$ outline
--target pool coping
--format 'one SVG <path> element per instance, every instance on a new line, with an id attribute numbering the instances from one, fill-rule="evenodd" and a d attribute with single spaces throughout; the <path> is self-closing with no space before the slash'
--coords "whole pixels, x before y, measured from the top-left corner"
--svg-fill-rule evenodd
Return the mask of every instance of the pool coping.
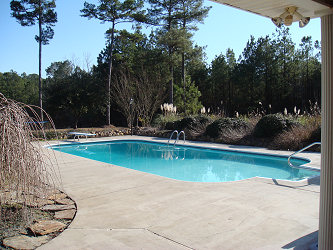
<path id="1" fill-rule="evenodd" d="M 194 141 L 186 140 L 185 144 L 181 143 L 181 145 L 189 146 L 199 148 L 206 148 L 218 150 L 231 151 L 235 151 L 243 153 L 258 154 L 271 156 L 284 157 L 288 157 L 296 151 L 274 150 L 264 148 L 251 146 L 237 145 L 225 144 L 209 142 L 199 141 Z M 117 136 L 115 137 L 110 137 L 88 138 L 80 141 L 68 140 L 60 140 L 56 142 L 58 144 L 50 143 L 44 147 L 64 145 L 81 144 L 99 142 L 120 141 L 125 140 L 129 140 L 153 142 L 168 144 L 168 138 L 153 137 L 143 136 Z M 320 172 L 317 173 L 319 175 L 308 178 L 302 180 L 294 181 L 261 177 L 258 176 L 236 181 L 227 181 L 230 182 L 237 182 L 247 180 L 252 180 L 265 183 L 278 185 L 292 187 L 301 187 L 313 184 L 319 184 L 320 180 Z M 303 165 L 311 169 L 320 170 L 320 153 L 314 152 L 303 152 L 294 158 L 310 160 L 311 161 Z M 163 176 L 159 177 L 175 180 L 176 181 L 189 182 L 191 181 L 178 180 Z M 143 172 L 147 174 L 152 174 L 150 173 Z M 130 169 L 136 171 L 138 170 Z"/>

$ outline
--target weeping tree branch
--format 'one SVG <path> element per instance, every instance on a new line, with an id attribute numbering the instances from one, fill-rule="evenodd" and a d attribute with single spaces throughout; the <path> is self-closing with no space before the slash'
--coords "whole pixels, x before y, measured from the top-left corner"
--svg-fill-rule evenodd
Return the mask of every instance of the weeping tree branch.
<path id="1" fill-rule="evenodd" d="M 40 118 L 36 111 L 34 106 L 30 106 L 7 99 L 0 93 L 0 208 L 4 205 L 20 204 L 23 208 L 24 218 L 28 221 L 27 210 L 27 206 L 32 206 L 38 198 L 46 197 L 48 192 L 61 184 L 60 176 L 52 155 L 47 155 L 39 139 L 40 137 L 45 138 L 45 133 L 43 129 L 43 125 L 39 122 Z M 40 110 L 50 122 L 54 129 L 52 119 L 42 110 Z M 0 221 L 2 221 L 2 209 L 0 209 Z M 7 220 L 12 218 L 5 218 Z"/>

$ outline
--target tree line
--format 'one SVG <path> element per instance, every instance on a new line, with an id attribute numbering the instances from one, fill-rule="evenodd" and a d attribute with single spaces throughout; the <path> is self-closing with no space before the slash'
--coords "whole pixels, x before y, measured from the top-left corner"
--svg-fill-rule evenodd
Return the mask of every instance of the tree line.
<path id="1" fill-rule="evenodd" d="M 107 44 L 98 56 L 96 65 L 86 71 L 68 61 L 54 62 L 46 69 L 47 77 L 43 80 L 44 108 L 55 120 L 57 127 L 98 126 L 111 124 L 120 125 L 150 125 L 161 104 L 172 103 L 177 107 L 177 112 L 186 115 L 197 113 L 204 106 L 215 114 L 232 116 L 236 113 L 245 114 L 268 108 L 273 113 L 285 108 L 292 109 L 295 105 L 305 111 L 309 108 L 309 102 L 320 102 L 320 42 L 312 41 L 311 37 L 304 37 L 298 47 L 292 40 L 288 28 L 283 27 L 270 36 L 261 37 L 257 39 L 251 36 L 242 54 L 236 59 L 233 49 L 228 49 L 225 54 L 219 54 L 208 66 L 205 60 L 204 48 L 196 45 L 192 39 L 193 33 L 208 14 L 209 8 L 203 6 L 203 0 L 190 1 L 186 0 L 150 0 L 144 5 L 142 1 L 127 0 L 123 1 L 99 0 L 99 6 L 85 2 L 81 12 L 83 17 L 94 18 L 111 23 L 111 28 L 106 31 Z M 0 89 L 7 97 L 32 104 L 40 105 L 41 95 L 35 96 L 37 88 L 41 94 L 41 85 L 35 85 L 36 75 L 19 75 L 13 71 L 0 74 Z M 123 30 L 116 30 L 116 25 L 121 22 L 133 22 L 133 31 Z M 141 25 L 148 25 L 152 28 L 150 34 L 143 34 Z M 25 0 L 11 2 L 25 4 Z M 45 0 L 36 0 L 35 8 L 38 1 L 49 2 Z M 56 1 L 51 1 L 53 7 Z"/>
<path id="2" fill-rule="evenodd" d="M 231 116 L 236 112 L 246 114 L 263 109 L 270 112 L 280 112 L 286 108 L 290 111 L 296 106 L 306 113 L 313 102 L 320 103 L 321 87 L 321 68 L 320 43 L 312 40 L 310 36 L 303 37 L 297 48 L 295 43 L 292 40 L 288 28 L 277 29 L 272 36 L 267 36 L 256 39 L 251 36 L 245 47 L 241 56 L 236 60 L 233 52 L 230 48 L 225 53 L 216 57 L 208 68 L 202 67 L 202 71 L 206 74 L 203 80 L 203 73 L 200 74 L 201 79 L 196 81 L 202 94 L 202 102 L 205 106 L 210 107 L 215 111 Z"/>

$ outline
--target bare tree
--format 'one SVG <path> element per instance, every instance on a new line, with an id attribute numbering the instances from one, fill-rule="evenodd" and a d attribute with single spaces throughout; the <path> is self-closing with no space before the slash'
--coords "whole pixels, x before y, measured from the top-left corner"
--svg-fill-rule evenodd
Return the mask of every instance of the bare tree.
<path id="1" fill-rule="evenodd" d="M 136 106 L 138 118 L 142 123 L 143 126 L 148 126 L 150 125 L 154 115 L 159 108 L 164 99 L 166 95 L 166 89 L 163 85 L 163 81 L 159 72 L 155 72 L 154 74 L 150 74 L 142 68 L 141 75 L 137 77 L 139 78 L 138 85 L 136 85 L 136 99 L 137 101 Z"/>
<path id="2" fill-rule="evenodd" d="M 148 73 L 143 67 L 138 74 L 134 75 L 125 70 L 121 70 L 117 75 L 111 94 L 118 107 L 119 111 L 125 116 L 128 126 L 132 125 L 134 114 L 136 114 L 137 118 L 141 122 L 143 126 L 149 126 L 152 120 L 154 115 L 160 106 L 166 95 L 166 89 L 160 73 L 158 71 L 154 71 L 154 73 Z M 131 105 L 131 98 L 133 102 Z"/>
<path id="3" fill-rule="evenodd" d="M 128 71 L 122 70 L 118 72 L 115 78 L 114 85 L 113 83 L 112 88 L 111 95 L 118 107 L 118 110 L 124 115 L 127 121 L 127 125 L 130 127 L 132 125 L 133 119 L 134 110 L 136 105 L 131 104 L 131 100 L 134 96 L 134 94 L 135 86 L 138 85 L 137 80 L 132 78 Z M 131 105 L 135 106 L 131 108 Z"/>

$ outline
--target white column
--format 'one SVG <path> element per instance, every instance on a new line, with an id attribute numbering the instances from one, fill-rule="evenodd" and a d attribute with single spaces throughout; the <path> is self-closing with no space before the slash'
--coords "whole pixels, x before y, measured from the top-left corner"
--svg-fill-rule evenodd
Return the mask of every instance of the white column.
<path id="1" fill-rule="evenodd" d="M 322 144 L 321 149 L 321 167 L 320 190 L 320 208 L 319 231 L 319 236 L 318 241 L 320 250 L 326 250 L 333 249 L 333 15 L 328 15 L 321 18 L 322 49 L 322 77 L 321 81 L 322 95 L 322 111 L 321 140 Z"/>

